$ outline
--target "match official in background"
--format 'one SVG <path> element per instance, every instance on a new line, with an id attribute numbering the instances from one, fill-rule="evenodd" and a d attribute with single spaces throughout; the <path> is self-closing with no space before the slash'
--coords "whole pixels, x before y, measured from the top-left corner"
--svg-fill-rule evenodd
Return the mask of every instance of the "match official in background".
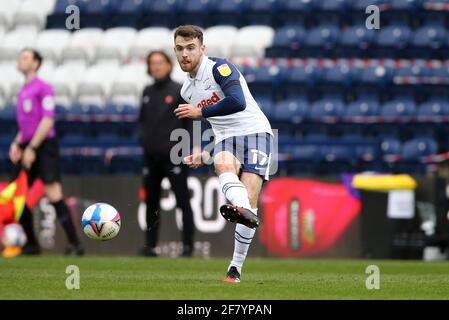
<path id="1" fill-rule="evenodd" d="M 140 140 L 144 150 L 144 159 L 145 163 L 144 174 L 144 185 L 146 193 L 146 218 L 147 226 L 143 256 L 157 256 L 155 249 L 157 244 L 160 221 L 159 208 L 161 193 L 161 182 L 164 177 L 168 178 L 176 198 L 177 206 L 182 210 L 183 218 L 183 229 L 182 233 L 183 249 L 182 256 L 191 257 L 193 250 L 193 241 L 194 227 L 193 214 L 190 204 L 190 196 L 187 184 L 188 168 L 185 164 L 174 165 L 170 158 L 171 148 L 177 143 L 169 140 L 173 130 L 183 128 L 192 133 L 192 120 L 188 119 L 178 120 L 173 113 L 179 104 L 185 103 L 180 96 L 181 85 L 171 80 L 172 63 L 169 56 L 164 51 L 152 51 L 147 58 L 148 74 L 155 80 L 154 84 L 146 87 L 143 92 L 139 120 Z"/>
<path id="2" fill-rule="evenodd" d="M 37 72 L 42 62 L 42 57 L 37 51 L 27 48 L 20 53 L 17 65 L 18 70 L 25 75 L 25 83 L 18 93 L 16 111 L 18 128 L 18 132 L 10 147 L 9 154 L 10 159 L 14 164 L 14 178 L 24 166 L 27 171 L 30 186 L 37 177 L 42 180 L 45 186 L 45 195 L 54 208 L 57 216 L 67 236 L 69 244 L 66 250 L 66 255 L 82 255 L 84 251 L 80 244 L 69 210 L 63 198 L 59 162 L 59 149 L 54 126 L 55 106 L 53 88 L 37 76 Z M 29 208 L 25 206 L 20 222 L 24 228 L 28 240 L 22 252 L 24 254 L 40 254 L 40 249 L 33 230 L 32 214 Z"/>

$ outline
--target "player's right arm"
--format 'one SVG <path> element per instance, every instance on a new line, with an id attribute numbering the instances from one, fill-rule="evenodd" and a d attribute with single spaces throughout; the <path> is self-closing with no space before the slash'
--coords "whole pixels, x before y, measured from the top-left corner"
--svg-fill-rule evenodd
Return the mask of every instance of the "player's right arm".
<path id="1" fill-rule="evenodd" d="M 189 166 L 190 168 L 195 169 L 200 167 L 206 163 L 210 158 L 210 153 L 204 150 L 202 152 L 201 147 L 197 146 L 196 145 L 193 149 L 192 155 L 187 156 L 183 159 L 185 164 Z"/>
<path id="2" fill-rule="evenodd" d="M 22 135 L 20 131 L 17 132 L 16 136 L 12 142 L 9 149 L 9 157 L 11 161 L 15 164 L 19 162 L 22 157 L 23 152 L 19 145 L 20 145 L 21 138 L 21 134 Z"/>

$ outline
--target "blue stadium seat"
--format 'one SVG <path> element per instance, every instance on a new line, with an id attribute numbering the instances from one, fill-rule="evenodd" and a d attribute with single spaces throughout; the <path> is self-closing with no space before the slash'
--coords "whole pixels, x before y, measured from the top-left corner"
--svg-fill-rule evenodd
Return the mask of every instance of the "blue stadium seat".
<path id="1" fill-rule="evenodd" d="M 365 12 L 366 8 L 370 5 L 374 5 L 379 6 L 385 3 L 387 1 L 383 0 L 355 0 L 353 1 L 352 2 L 352 6 L 353 10 L 357 10 Z"/>
<path id="2" fill-rule="evenodd" d="M 395 138 L 387 138 L 383 139 L 380 145 L 380 148 L 384 156 L 398 156 L 402 153 L 401 152 L 402 149 L 400 140 Z"/>
<path id="3" fill-rule="evenodd" d="M 445 65 L 447 66 L 442 66 L 435 68 L 431 69 L 431 76 L 436 77 L 443 79 L 449 80 L 449 66 Z"/>
<path id="4" fill-rule="evenodd" d="M 343 85 L 345 86 L 350 85 L 353 81 L 357 71 L 356 68 L 344 63 L 342 63 L 325 69 L 324 75 L 322 81 L 326 83 L 337 85 Z"/>
<path id="5" fill-rule="evenodd" d="M 244 17 L 245 9 L 245 3 L 241 0 L 230 0 L 226 1 L 218 0 L 212 0 L 210 11 L 211 9 L 210 21 L 213 21 L 213 25 L 231 25 L 239 27 L 246 25 Z"/>
<path id="6" fill-rule="evenodd" d="M 334 95 L 341 95 L 348 91 L 352 90 L 352 85 L 355 78 L 356 80 L 359 69 L 352 66 L 346 63 L 339 63 L 339 64 L 325 68 L 324 67 L 324 71 L 321 84 L 317 91 L 321 93 L 321 96 Z"/>
<path id="7" fill-rule="evenodd" d="M 345 111 L 345 116 L 348 117 L 360 117 L 379 116 L 380 112 L 380 108 L 379 104 L 376 100 L 372 99 L 369 100 L 365 99 L 360 99 L 349 104 Z"/>
<path id="8" fill-rule="evenodd" d="M 81 13 L 80 21 L 83 27 L 100 28 L 105 28 L 110 27 L 111 16 L 114 9 L 117 4 L 121 3 L 114 0 L 92 0 L 88 1 L 85 1 L 85 5 Z M 132 0 L 125 0 L 124 3 Z"/>
<path id="9" fill-rule="evenodd" d="M 13 104 L 8 104 L 1 108 L 0 109 L 0 120 L 7 120 L 11 121 L 16 119 L 16 109 Z"/>
<path id="10" fill-rule="evenodd" d="M 417 58 L 430 59 L 445 59 L 444 53 L 442 49 L 448 46 L 447 41 L 448 37 L 448 33 L 444 25 L 436 24 L 428 24 L 415 31 L 411 43 L 413 47 L 412 52 L 413 56 Z"/>
<path id="11" fill-rule="evenodd" d="M 431 75 L 431 70 L 424 64 L 416 64 L 412 66 L 404 66 L 395 70 L 395 75 L 393 78 L 394 82 L 399 85 L 391 87 L 390 90 L 394 95 L 406 95 L 411 96 L 419 92 L 416 92 L 416 88 L 418 81 L 423 81 Z M 423 88 L 424 84 L 419 87 Z"/>
<path id="12" fill-rule="evenodd" d="M 306 99 L 302 97 L 294 97 L 278 102 L 274 110 L 273 116 L 273 120 L 281 121 L 285 122 L 289 122 L 293 124 L 297 124 L 306 118 L 309 109 L 309 105 Z"/>
<path id="13" fill-rule="evenodd" d="M 337 141 L 346 143 L 357 144 L 364 143 L 368 141 L 370 139 L 363 135 L 363 130 L 352 129 L 352 131 L 347 130 L 349 131 L 344 132 L 341 136 L 335 138 Z"/>
<path id="14" fill-rule="evenodd" d="M 301 140 L 301 142 L 319 145 L 325 144 L 335 137 L 330 136 L 325 129 L 312 129 L 314 130 L 310 130 L 306 133 L 304 135 Z"/>
<path id="15" fill-rule="evenodd" d="M 392 78 L 393 72 L 391 67 L 379 65 L 374 65 L 358 69 L 362 69 L 355 73 L 355 79 L 354 84 L 352 88 L 353 94 L 360 95 L 369 95 L 379 97 L 385 93 L 386 89 L 391 88 Z"/>
<path id="16" fill-rule="evenodd" d="M 254 95 L 271 95 L 274 99 L 276 94 L 280 89 L 284 81 L 286 73 L 286 67 L 278 65 L 264 65 L 257 68 L 253 71 L 253 76 L 246 77 L 249 87 L 251 91 Z"/>
<path id="17" fill-rule="evenodd" d="M 368 171 L 373 171 L 378 172 L 382 171 L 383 167 L 381 158 L 381 154 L 379 146 L 375 145 L 357 145 L 355 148 L 355 156 L 357 160 L 357 167 L 359 172 Z"/>
<path id="18" fill-rule="evenodd" d="M 341 99 L 337 98 L 324 98 L 313 103 L 308 116 L 312 120 L 325 120 L 327 119 L 332 120 L 332 119 L 336 120 L 340 118 L 344 113 L 344 103 Z"/>
<path id="19" fill-rule="evenodd" d="M 92 143 L 96 146 L 103 147 L 111 147 L 118 146 L 123 144 L 123 140 L 121 136 L 120 135 L 109 132 L 100 132 L 99 134 L 92 139 Z"/>
<path id="20" fill-rule="evenodd" d="M 308 64 L 309 65 L 296 66 L 292 68 L 286 77 L 285 94 L 288 96 L 293 96 L 305 94 L 307 93 L 307 86 L 313 87 L 317 85 L 321 80 L 323 72 L 322 68 L 316 65 Z"/>
<path id="21" fill-rule="evenodd" d="M 316 170 L 321 159 L 320 149 L 319 146 L 312 144 L 298 144 L 294 145 L 289 145 L 286 149 L 287 153 L 291 155 L 292 159 L 280 164 L 281 168 L 287 168 L 287 174 L 302 173 L 313 174 Z"/>
<path id="22" fill-rule="evenodd" d="M 411 99 L 407 99 L 399 98 L 391 101 L 386 102 L 383 106 L 381 110 L 381 116 L 387 118 L 395 119 L 403 117 L 410 117 L 416 115 L 416 103 Z"/>
<path id="23" fill-rule="evenodd" d="M 354 150 L 352 146 L 338 145 L 326 145 L 321 147 L 321 157 L 323 161 L 320 166 L 320 173 L 327 174 L 336 174 L 346 172 L 351 172 L 357 170 L 355 163 L 356 158 Z"/>
<path id="24" fill-rule="evenodd" d="M 144 0 L 144 15 L 140 21 L 139 28 L 143 28 L 151 26 L 161 26 L 171 28 L 175 28 L 178 24 L 177 17 L 178 9 L 180 4 L 180 0 Z"/>
<path id="25" fill-rule="evenodd" d="M 56 114 L 58 117 L 67 115 L 69 112 L 69 108 L 65 106 L 60 104 L 56 104 L 55 109 Z"/>
<path id="26" fill-rule="evenodd" d="M 329 54 L 325 51 L 333 49 L 339 38 L 340 34 L 340 30 L 338 25 L 330 24 L 323 24 L 308 30 L 305 42 L 305 48 L 300 51 L 300 55 L 304 57 L 325 57 Z"/>
<path id="27" fill-rule="evenodd" d="M 420 105 L 418 109 L 418 116 L 421 117 L 425 117 L 423 118 L 430 117 L 449 116 L 449 102 L 448 102 L 444 100 L 436 99 L 432 99 Z"/>
<path id="28" fill-rule="evenodd" d="M 324 11 L 334 11 L 342 13 L 346 10 L 347 10 L 352 1 L 346 0 L 340 0 L 334 1 L 336 0 L 316 0 L 316 6 L 317 10 Z"/>
<path id="29" fill-rule="evenodd" d="M 403 148 L 402 146 L 401 160 L 415 161 L 419 161 L 421 157 L 431 155 L 437 154 L 438 150 L 438 146 L 436 141 L 432 139 L 428 138 L 417 138 L 408 141 L 404 143 Z"/>
<path id="30" fill-rule="evenodd" d="M 88 140 L 84 134 L 78 133 L 76 133 L 72 134 L 67 134 L 59 138 L 62 147 L 81 147 L 85 145 L 86 145 Z"/>
<path id="31" fill-rule="evenodd" d="M 278 6 L 276 1 L 270 0 L 251 0 L 246 2 L 247 3 L 245 16 L 246 16 L 248 24 L 261 25 L 271 25 L 275 24 L 275 18 L 276 20 Z"/>
<path id="32" fill-rule="evenodd" d="M 200 26 L 205 27 L 211 24 L 208 20 L 209 16 L 211 12 L 211 8 L 213 0 L 185 0 L 180 3 L 178 14 L 178 24 L 191 24 Z"/>
<path id="33" fill-rule="evenodd" d="M 422 10 L 422 4 L 423 0 L 391 0 L 387 2 L 388 6 L 388 9 L 381 13 L 386 24 L 393 23 L 403 22 L 406 23 L 411 24 L 415 22 L 414 17 L 416 17 L 418 13 Z"/>
<path id="34" fill-rule="evenodd" d="M 401 156 L 399 162 L 395 163 L 395 168 L 400 172 L 405 172 L 411 174 L 420 175 L 426 173 L 426 164 L 422 161 L 423 157 L 431 155 L 436 155 L 438 151 L 438 147 L 436 141 L 429 137 L 420 137 L 405 142 L 402 148 Z"/>
<path id="35" fill-rule="evenodd" d="M 109 165 L 109 172 L 113 174 L 140 174 L 143 166 L 143 157 L 134 155 L 117 155 L 113 156 Z"/>
<path id="36" fill-rule="evenodd" d="M 97 115 L 103 113 L 101 107 L 96 105 L 91 104 L 87 104 L 75 103 L 70 110 L 70 113 L 76 115 Z"/>
<path id="37" fill-rule="evenodd" d="M 2 132 L 2 134 L 0 136 L 0 150 L 4 150 L 5 151 L 9 150 L 10 145 L 14 139 L 16 135 L 12 132 Z M 7 152 L 5 152 L 5 155 L 7 155 Z"/>
<path id="38" fill-rule="evenodd" d="M 400 52 L 408 46 L 411 40 L 412 32 L 409 26 L 405 25 L 389 25 L 380 29 L 377 39 L 377 49 L 376 51 L 377 57 L 392 58 L 398 58 L 403 57 L 404 52 Z"/>
<path id="39" fill-rule="evenodd" d="M 337 56 L 349 58 L 354 57 L 359 57 L 367 54 L 372 47 L 375 40 L 376 30 L 367 29 L 365 25 L 354 25 L 342 30 L 337 47 Z"/>
<path id="40" fill-rule="evenodd" d="M 316 145 L 298 145 L 293 148 L 293 156 L 295 160 L 299 160 L 312 161 L 320 160 L 321 156 L 320 151 L 320 147 Z"/>
<path id="41" fill-rule="evenodd" d="M 412 40 L 412 44 L 417 47 L 423 47 L 431 49 L 436 49 L 442 47 L 447 39 L 448 33 L 444 26 L 436 24 L 428 24 L 416 30 L 413 36 Z"/>
<path id="42" fill-rule="evenodd" d="M 139 26 L 139 21 L 143 15 L 144 10 L 144 4 L 143 0 L 125 0 L 118 2 L 113 13 L 113 18 L 109 26 L 120 26 L 133 27 L 135 28 Z"/>
<path id="43" fill-rule="evenodd" d="M 393 71 L 390 67 L 379 65 L 375 66 L 371 66 L 364 68 L 361 72 L 357 74 L 359 78 L 355 80 L 362 82 L 361 83 L 374 85 L 379 86 L 385 86 L 391 83 Z"/>
<path id="44" fill-rule="evenodd" d="M 326 23 L 338 23 L 341 21 L 341 17 L 346 13 L 351 1 L 347 0 L 337 0 L 339 1 L 331 0 L 315 0 L 314 2 L 316 10 L 315 15 L 319 24 Z"/>
<path id="45" fill-rule="evenodd" d="M 302 26 L 298 25 L 290 25 L 282 27 L 276 30 L 272 46 L 266 49 L 266 57 L 291 57 L 295 55 L 295 51 L 299 50 L 305 41 L 306 34 L 306 30 Z"/>
<path id="46" fill-rule="evenodd" d="M 440 7 L 445 5 L 449 5 L 449 0 L 445 0 L 429 1 L 423 0 L 423 5 L 425 9 L 418 12 L 418 16 L 421 21 L 423 21 L 423 24 L 434 23 L 447 24 L 447 10 L 439 10 L 435 7 Z M 424 5 L 429 5 L 427 6 Z"/>
<path id="47" fill-rule="evenodd" d="M 313 1 L 284 0 L 279 0 L 278 9 L 279 14 L 278 15 L 279 24 L 285 25 L 292 24 L 300 24 L 308 26 L 312 21 L 311 17 L 314 10 L 314 5 Z"/>
<path id="48" fill-rule="evenodd" d="M 423 0 L 390 0 L 391 11 L 392 10 L 402 10 L 413 11 L 417 10 L 421 7 Z"/>
<path id="49" fill-rule="evenodd" d="M 368 162 L 373 161 L 377 161 L 379 157 L 380 153 L 379 155 L 380 150 L 379 150 L 378 146 L 374 145 L 357 145 L 355 149 L 355 153 L 358 160 L 361 161 Z"/>
<path id="50" fill-rule="evenodd" d="M 410 77 L 426 77 L 431 75 L 431 72 L 429 68 L 428 68 L 423 64 L 415 64 L 417 65 L 409 66 L 404 66 L 400 68 L 398 68 L 395 72 L 395 76 Z"/>
<path id="51" fill-rule="evenodd" d="M 74 169 L 76 173 L 86 175 L 96 176 L 108 173 L 107 172 L 107 168 L 105 164 L 104 154 L 99 155 L 95 154 L 85 156 L 87 155 L 78 155 L 72 156 L 72 160 L 74 165 Z"/>

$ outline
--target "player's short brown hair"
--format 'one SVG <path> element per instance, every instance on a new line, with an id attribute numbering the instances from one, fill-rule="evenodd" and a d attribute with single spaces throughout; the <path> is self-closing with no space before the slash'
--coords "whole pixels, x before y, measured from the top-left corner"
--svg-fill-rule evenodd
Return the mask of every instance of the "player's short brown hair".
<path id="1" fill-rule="evenodd" d="M 201 29 L 197 26 L 193 25 L 183 25 L 178 27 L 175 31 L 174 35 L 174 39 L 179 36 L 184 38 L 193 39 L 198 38 L 201 45 L 203 44 L 203 33 Z"/>

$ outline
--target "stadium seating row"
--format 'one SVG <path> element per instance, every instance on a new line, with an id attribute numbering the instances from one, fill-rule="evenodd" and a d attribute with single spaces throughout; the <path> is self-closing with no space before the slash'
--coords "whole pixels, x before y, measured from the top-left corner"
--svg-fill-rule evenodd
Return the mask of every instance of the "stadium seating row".
<path id="1" fill-rule="evenodd" d="M 162 49 L 174 57 L 173 42 L 173 32 L 166 28 L 147 28 L 139 31 L 129 27 L 119 27 L 106 30 L 95 28 L 83 28 L 72 33 L 67 30 L 46 30 L 39 32 L 33 29 L 25 28 L 15 29 L 0 36 L 0 61 L 10 61 L 16 59 L 18 52 L 25 47 L 34 47 L 40 51 L 46 59 L 57 63 L 78 60 L 90 63 L 106 60 L 112 60 L 122 62 L 129 60 L 144 58 L 152 49 Z M 240 56 L 263 57 L 265 48 L 271 45 L 275 30 L 267 26 L 250 26 L 239 29 L 231 26 L 217 26 L 206 29 L 204 35 L 208 50 L 208 54 L 212 56 Z"/>
<path id="2" fill-rule="evenodd" d="M 432 22 L 415 29 L 405 24 L 394 23 L 384 26 L 380 30 L 366 29 L 365 23 L 341 28 L 337 25 L 331 24 L 323 24 L 307 30 L 302 25 L 291 25 L 278 28 L 275 33 L 272 46 L 266 49 L 266 57 L 374 57 L 397 58 L 421 58 L 444 59 L 449 55 L 449 32 L 445 26 L 436 22 Z"/>
<path id="3" fill-rule="evenodd" d="M 207 52 L 210 56 L 231 57 L 247 57 L 260 58 L 264 56 L 271 57 L 353 57 L 420 58 L 445 59 L 449 54 L 449 30 L 441 25 L 433 23 L 424 26 L 414 31 L 409 26 L 397 24 L 385 26 L 379 30 L 369 30 L 363 25 L 356 25 L 342 29 L 334 24 L 325 24 L 306 30 L 302 25 L 291 25 L 276 29 L 266 26 L 248 26 L 238 29 L 233 26 L 216 26 L 205 29 L 205 40 Z M 147 53 L 153 49 L 163 49 L 174 57 L 172 30 L 162 27 L 146 28 L 139 31 L 129 27 L 119 27 L 106 30 L 95 28 L 83 28 L 72 33 L 67 30 L 45 30 L 41 32 L 27 28 L 19 28 L 6 33 L 0 32 L 0 61 L 10 61 L 15 59 L 19 51 L 24 47 L 29 46 L 37 48 L 45 58 L 55 64 L 76 60 L 88 64 L 108 60 L 122 62 L 145 57 Z"/>
<path id="4" fill-rule="evenodd" d="M 82 0 L 58 0 L 51 14 L 48 18 L 47 27 L 63 27 L 67 16 L 65 11 L 68 3 L 73 3 L 78 6 L 84 18 L 81 22 L 83 27 L 93 26 L 107 28 L 126 25 L 140 28 L 153 25 L 161 25 L 173 27 L 180 24 L 193 23 L 204 27 L 219 24 L 228 24 L 238 26 L 253 24 L 263 24 L 275 26 L 301 21 L 308 25 L 325 21 L 341 22 L 346 21 L 365 21 L 366 17 L 365 8 L 370 5 L 377 5 L 382 11 L 384 19 L 399 20 L 416 20 L 417 15 L 422 20 L 437 20 L 445 21 L 448 1 L 444 0 L 315 0 L 308 1 L 288 0 L 231 0 L 225 1 L 215 0 L 92 0 L 87 2 Z"/>
<path id="5" fill-rule="evenodd" d="M 421 93 L 428 87 L 440 90 L 439 97 L 447 97 L 449 82 L 449 66 L 447 62 L 430 63 L 425 61 L 401 61 L 400 64 L 393 61 L 375 61 L 360 63 L 348 60 L 329 63 L 317 61 L 298 61 L 278 60 L 275 65 L 267 59 L 260 67 L 240 66 L 253 94 L 263 100 L 267 104 L 287 97 L 308 96 L 309 91 L 316 95 L 308 98 L 313 100 L 331 95 L 340 95 L 347 90 L 376 96 L 376 87 L 384 91 L 392 91 L 398 95 L 412 96 L 419 86 Z M 57 104 L 67 108 L 76 103 L 96 105 L 102 107 L 109 102 L 134 106 L 139 105 L 140 95 L 144 86 L 153 82 L 146 72 L 146 67 L 143 61 L 120 65 L 116 62 L 104 62 L 88 67 L 80 62 L 70 62 L 56 67 L 50 62 L 45 62 L 39 71 L 39 75 L 53 85 L 56 94 Z M 23 77 L 16 69 L 15 64 L 3 63 L 0 67 L 0 73 L 5 76 L 0 79 L 0 108 L 15 102 L 15 94 L 23 83 Z M 172 78 L 182 84 L 185 75 L 176 62 Z"/>
<path id="6" fill-rule="evenodd" d="M 436 140 L 429 138 L 417 138 L 403 142 L 393 138 L 367 142 L 350 143 L 326 141 L 321 144 L 290 138 L 292 142 L 280 144 L 279 157 L 279 170 L 292 170 L 310 174 L 319 173 L 325 173 L 336 174 L 344 172 L 356 172 L 363 170 L 393 171 L 398 169 L 407 171 L 411 173 L 422 173 L 425 168 L 423 164 L 431 162 L 431 158 L 439 152 Z M 139 174 L 143 165 L 141 156 L 143 152 L 134 141 L 118 146 L 110 142 L 115 137 L 105 135 L 106 136 L 88 140 L 84 137 L 72 136 L 61 140 L 62 167 L 65 174 L 92 174 L 96 175 L 108 173 L 119 174 Z M 5 154 L 0 154 L 0 172 L 7 169 L 9 164 Z M 121 138 L 116 135 L 115 139 Z"/>

